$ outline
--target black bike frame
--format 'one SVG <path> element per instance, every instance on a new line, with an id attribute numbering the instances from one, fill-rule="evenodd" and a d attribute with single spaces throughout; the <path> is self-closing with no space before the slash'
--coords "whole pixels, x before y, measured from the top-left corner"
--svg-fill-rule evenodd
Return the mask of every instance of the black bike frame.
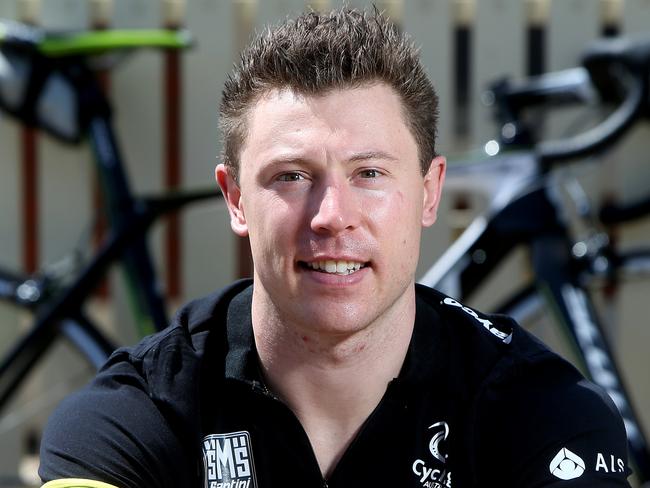
<path id="1" fill-rule="evenodd" d="M 137 293 L 136 301 L 144 316 L 151 318 L 154 326 L 151 330 L 160 330 L 168 325 L 165 306 L 145 238 L 152 223 L 160 216 L 174 211 L 187 204 L 221 196 L 216 189 L 173 194 L 150 198 L 136 198 L 131 192 L 112 127 L 109 105 L 94 76 L 83 64 L 76 60 L 79 64 L 74 82 L 83 104 L 88 137 L 93 147 L 110 217 L 110 234 L 99 251 L 71 285 L 36 303 L 26 303 L 4 294 L 16 304 L 33 309 L 36 315 L 34 326 L 0 361 L 0 411 L 23 379 L 49 348 L 59 334 L 67 336 L 96 369 L 103 364 L 115 347 L 83 312 L 82 307 L 105 275 L 108 267 L 118 261 L 126 263 L 125 270 Z M 0 273 L 0 277 L 10 278 L 11 288 L 18 284 L 16 276 L 10 273 Z"/>
<path id="2" fill-rule="evenodd" d="M 438 262 L 435 271 L 428 273 L 420 282 L 451 295 L 460 301 L 466 301 L 512 250 L 520 244 L 529 247 L 536 282 L 507 304 L 498 308 L 497 312 L 511 314 L 538 292 L 546 299 L 547 310 L 553 310 L 557 315 L 560 323 L 569 333 L 591 379 L 608 393 L 619 410 L 624 421 L 630 446 L 630 454 L 640 479 L 644 481 L 650 480 L 650 453 L 648 443 L 610 347 L 597 316 L 591 299 L 580 284 L 586 264 L 572 254 L 572 243 L 567 226 L 551 193 L 547 175 L 522 182 L 517 197 L 493 213 L 477 219 Z"/>

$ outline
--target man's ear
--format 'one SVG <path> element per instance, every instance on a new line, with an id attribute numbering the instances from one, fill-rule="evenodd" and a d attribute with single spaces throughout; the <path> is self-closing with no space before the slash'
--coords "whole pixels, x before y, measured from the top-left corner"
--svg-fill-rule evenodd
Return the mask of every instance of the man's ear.
<path id="1" fill-rule="evenodd" d="M 248 234 L 248 229 L 244 211 L 240 187 L 231 174 L 231 172 L 225 164 L 219 164 L 215 169 L 215 178 L 224 196 L 230 216 L 230 221 L 231 227 L 235 234 L 241 237 L 246 237 Z"/>
<path id="2" fill-rule="evenodd" d="M 445 177 L 446 167 L 446 162 L 445 158 L 441 156 L 437 156 L 432 161 L 428 171 L 424 177 L 424 193 L 423 202 L 422 225 L 425 227 L 431 226 L 436 221 L 438 209 L 441 197 L 442 189 Z"/>

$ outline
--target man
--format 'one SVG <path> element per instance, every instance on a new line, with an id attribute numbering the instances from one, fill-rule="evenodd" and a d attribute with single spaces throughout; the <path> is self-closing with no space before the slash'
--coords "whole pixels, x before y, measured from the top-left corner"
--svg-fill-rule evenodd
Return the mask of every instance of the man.
<path id="1" fill-rule="evenodd" d="M 210 488 L 399 486 L 418 487 L 627 486 L 625 429 L 610 399 L 507 318 L 481 315 L 432 290 L 414 284 L 421 228 L 435 223 L 446 163 L 434 150 L 437 98 L 411 44 L 380 14 L 340 9 L 324 16 L 312 12 L 261 35 L 242 55 L 242 62 L 225 85 L 221 109 L 225 161 L 216 168 L 216 178 L 225 196 L 235 234 L 250 237 L 255 277 L 182 308 L 171 328 L 115 353 L 90 386 L 58 408 L 44 435 L 40 473 L 44 481 L 83 478 L 122 487 L 205 486 Z"/>

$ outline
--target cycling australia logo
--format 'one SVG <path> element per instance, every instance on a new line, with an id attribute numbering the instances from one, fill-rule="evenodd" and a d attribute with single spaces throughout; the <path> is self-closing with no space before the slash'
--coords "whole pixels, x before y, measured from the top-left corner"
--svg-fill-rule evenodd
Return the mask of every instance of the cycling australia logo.
<path id="1" fill-rule="evenodd" d="M 552 460 L 549 466 L 550 472 L 556 477 L 563 480 L 570 480 L 582 476 L 585 470 L 585 463 L 581 457 L 566 448 L 562 448 Z"/>
<path id="2" fill-rule="evenodd" d="M 418 458 L 412 465 L 412 471 L 418 478 L 424 488 L 451 488 L 451 472 L 444 466 L 447 462 L 448 456 L 445 452 L 445 444 L 450 432 L 449 426 L 444 420 L 433 424 L 428 428 L 432 431 L 432 435 L 429 445 L 429 450 L 433 460 L 426 461 Z"/>
<path id="3" fill-rule="evenodd" d="M 446 440 L 449 434 L 449 428 L 447 423 L 443 421 L 444 422 L 438 422 L 429 427 L 429 429 L 437 429 L 437 432 L 433 436 L 430 442 L 429 447 L 431 453 L 433 457 L 444 463 L 446 462 L 447 455 L 443 455 L 440 451 L 440 447 L 439 446 L 442 441 Z"/>
<path id="4" fill-rule="evenodd" d="M 204 488 L 257 488 L 250 437 L 249 433 L 243 431 L 233 433 L 208 435 L 203 440 L 202 445 L 205 480 Z"/>

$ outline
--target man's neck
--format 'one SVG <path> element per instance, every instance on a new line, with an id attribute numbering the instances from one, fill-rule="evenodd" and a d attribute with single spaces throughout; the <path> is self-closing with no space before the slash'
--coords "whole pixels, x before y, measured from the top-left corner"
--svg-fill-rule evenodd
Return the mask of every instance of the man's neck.
<path id="1" fill-rule="evenodd" d="M 399 374 L 410 343 L 415 317 L 415 300 L 414 293 L 405 297 L 381 317 L 365 327 L 351 334 L 329 334 L 310 330 L 310 324 L 286 324 L 261 300 L 257 302 L 253 297 L 253 325 L 256 344 L 266 382 L 271 390 L 291 408 L 307 432 L 324 475 L 330 474 L 339 459 L 364 422 L 380 401 L 389 382 Z"/>

